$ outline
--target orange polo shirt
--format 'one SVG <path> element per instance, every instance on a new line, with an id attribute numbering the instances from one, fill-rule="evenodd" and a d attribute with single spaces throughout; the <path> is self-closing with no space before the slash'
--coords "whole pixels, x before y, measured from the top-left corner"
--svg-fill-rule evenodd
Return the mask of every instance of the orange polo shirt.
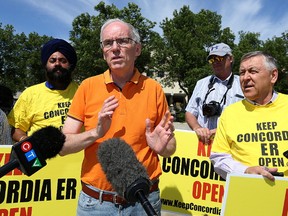
<path id="1" fill-rule="evenodd" d="M 152 130 L 160 122 L 168 107 L 165 95 L 159 83 L 152 79 L 142 75 L 136 69 L 131 81 L 128 81 L 121 91 L 113 82 L 110 76 L 109 69 L 102 74 L 88 78 L 81 83 L 73 99 L 68 115 L 83 122 L 86 131 L 96 127 L 98 120 L 98 113 L 101 109 L 105 99 L 112 95 L 119 99 L 119 105 L 113 114 L 111 126 L 106 135 L 87 148 L 85 150 L 85 156 L 83 160 L 82 167 L 81 180 L 86 183 L 103 190 L 113 191 L 112 186 L 107 180 L 105 175 L 98 160 L 96 151 L 100 143 L 112 137 L 120 137 L 130 145 L 134 151 L 138 159 L 146 168 L 150 179 L 157 179 L 161 174 L 161 166 L 157 154 L 151 150 L 146 141 L 145 132 L 146 128 L 145 119 L 149 118 L 152 125 Z"/>

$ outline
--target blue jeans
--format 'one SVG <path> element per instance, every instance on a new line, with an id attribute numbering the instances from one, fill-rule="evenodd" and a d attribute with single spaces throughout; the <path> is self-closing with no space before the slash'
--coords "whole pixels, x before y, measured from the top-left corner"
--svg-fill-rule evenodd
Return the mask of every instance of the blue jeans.
<path id="1" fill-rule="evenodd" d="M 89 196 L 82 191 L 81 190 L 79 197 L 77 211 L 77 216 L 133 216 L 143 216 L 147 215 L 147 214 L 142 205 L 140 202 L 132 203 L 134 204 L 121 205 L 115 204 L 111 202 L 103 201 L 102 204 L 99 200 Z M 161 205 L 160 192 L 161 191 L 157 190 L 151 193 L 150 193 L 148 197 L 147 198 L 156 212 L 159 216 L 161 215 Z"/>

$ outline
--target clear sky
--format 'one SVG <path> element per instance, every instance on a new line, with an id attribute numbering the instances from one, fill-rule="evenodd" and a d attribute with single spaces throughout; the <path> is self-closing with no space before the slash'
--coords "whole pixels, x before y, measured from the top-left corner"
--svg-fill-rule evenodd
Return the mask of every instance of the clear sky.
<path id="1" fill-rule="evenodd" d="M 163 21 L 166 17 L 172 18 L 175 10 L 179 11 L 184 5 L 189 5 L 191 11 L 197 13 L 202 9 L 210 10 L 222 16 L 222 28 L 229 27 L 237 37 L 240 30 L 247 32 L 259 32 L 261 35 L 260 39 L 265 40 L 274 36 L 281 36 L 281 33 L 288 31 L 288 0 L 130 0 L 141 8 L 142 15 L 146 18 L 157 23 L 155 30 L 161 34 L 162 32 L 159 23 Z M 8 24 L 13 25 L 15 29 L 15 33 L 20 33 L 24 32 L 27 36 L 31 32 L 36 32 L 40 35 L 45 35 L 57 38 L 69 39 L 69 33 L 72 29 L 72 21 L 78 16 L 83 13 L 88 13 L 91 15 L 98 15 L 94 8 L 100 1 L 96 0 L 2 0 L 0 3 L 0 23 L 2 23 L 2 28 Z M 120 9 L 127 5 L 129 1 L 121 0 L 104 0 L 105 3 L 111 5 L 112 3 Z"/>

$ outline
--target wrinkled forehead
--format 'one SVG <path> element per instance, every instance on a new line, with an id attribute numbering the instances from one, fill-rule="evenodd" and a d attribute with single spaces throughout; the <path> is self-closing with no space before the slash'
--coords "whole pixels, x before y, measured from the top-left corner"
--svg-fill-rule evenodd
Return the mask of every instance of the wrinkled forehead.
<path id="1" fill-rule="evenodd" d="M 121 37 L 130 37 L 130 30 L 128 26 L 124 23 L 116 21 L 109 24 L 103 29 L 102 36 L 103 39 L 115 39 Z"/>
<path id="2" fill-rule="evenodd" d="M 243 59 L 240 63 L 240 67 L 243 66 L 247 66 L 245 67 L 249 66 L 262 65 L 264 64 L 264 57 L 262 56 L 252 56 L 254 57 L 250 57 L 246 59 Z"/>
<path id="3" fill-rule="evenodd" d="M 255 70 L 259 71 L 263 70 L 267 70 L 267 65 L 266 67 L 265 62 L 263 56 L 255 56 L 248 58 L 241 61 L 239 68 L 239 71 L 248 71 Z"/>

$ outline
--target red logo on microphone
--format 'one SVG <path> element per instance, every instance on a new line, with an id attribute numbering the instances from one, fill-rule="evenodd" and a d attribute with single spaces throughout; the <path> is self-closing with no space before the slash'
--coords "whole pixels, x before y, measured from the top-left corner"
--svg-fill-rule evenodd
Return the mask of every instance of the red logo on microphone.
<path id="1" fill-rule="evenodd" d="M 29 142 L 26 141 L 21 144 L 21 149 L 23 152 L 27 152 L 31 150 L 32 148 L 32 144 Z"/>

